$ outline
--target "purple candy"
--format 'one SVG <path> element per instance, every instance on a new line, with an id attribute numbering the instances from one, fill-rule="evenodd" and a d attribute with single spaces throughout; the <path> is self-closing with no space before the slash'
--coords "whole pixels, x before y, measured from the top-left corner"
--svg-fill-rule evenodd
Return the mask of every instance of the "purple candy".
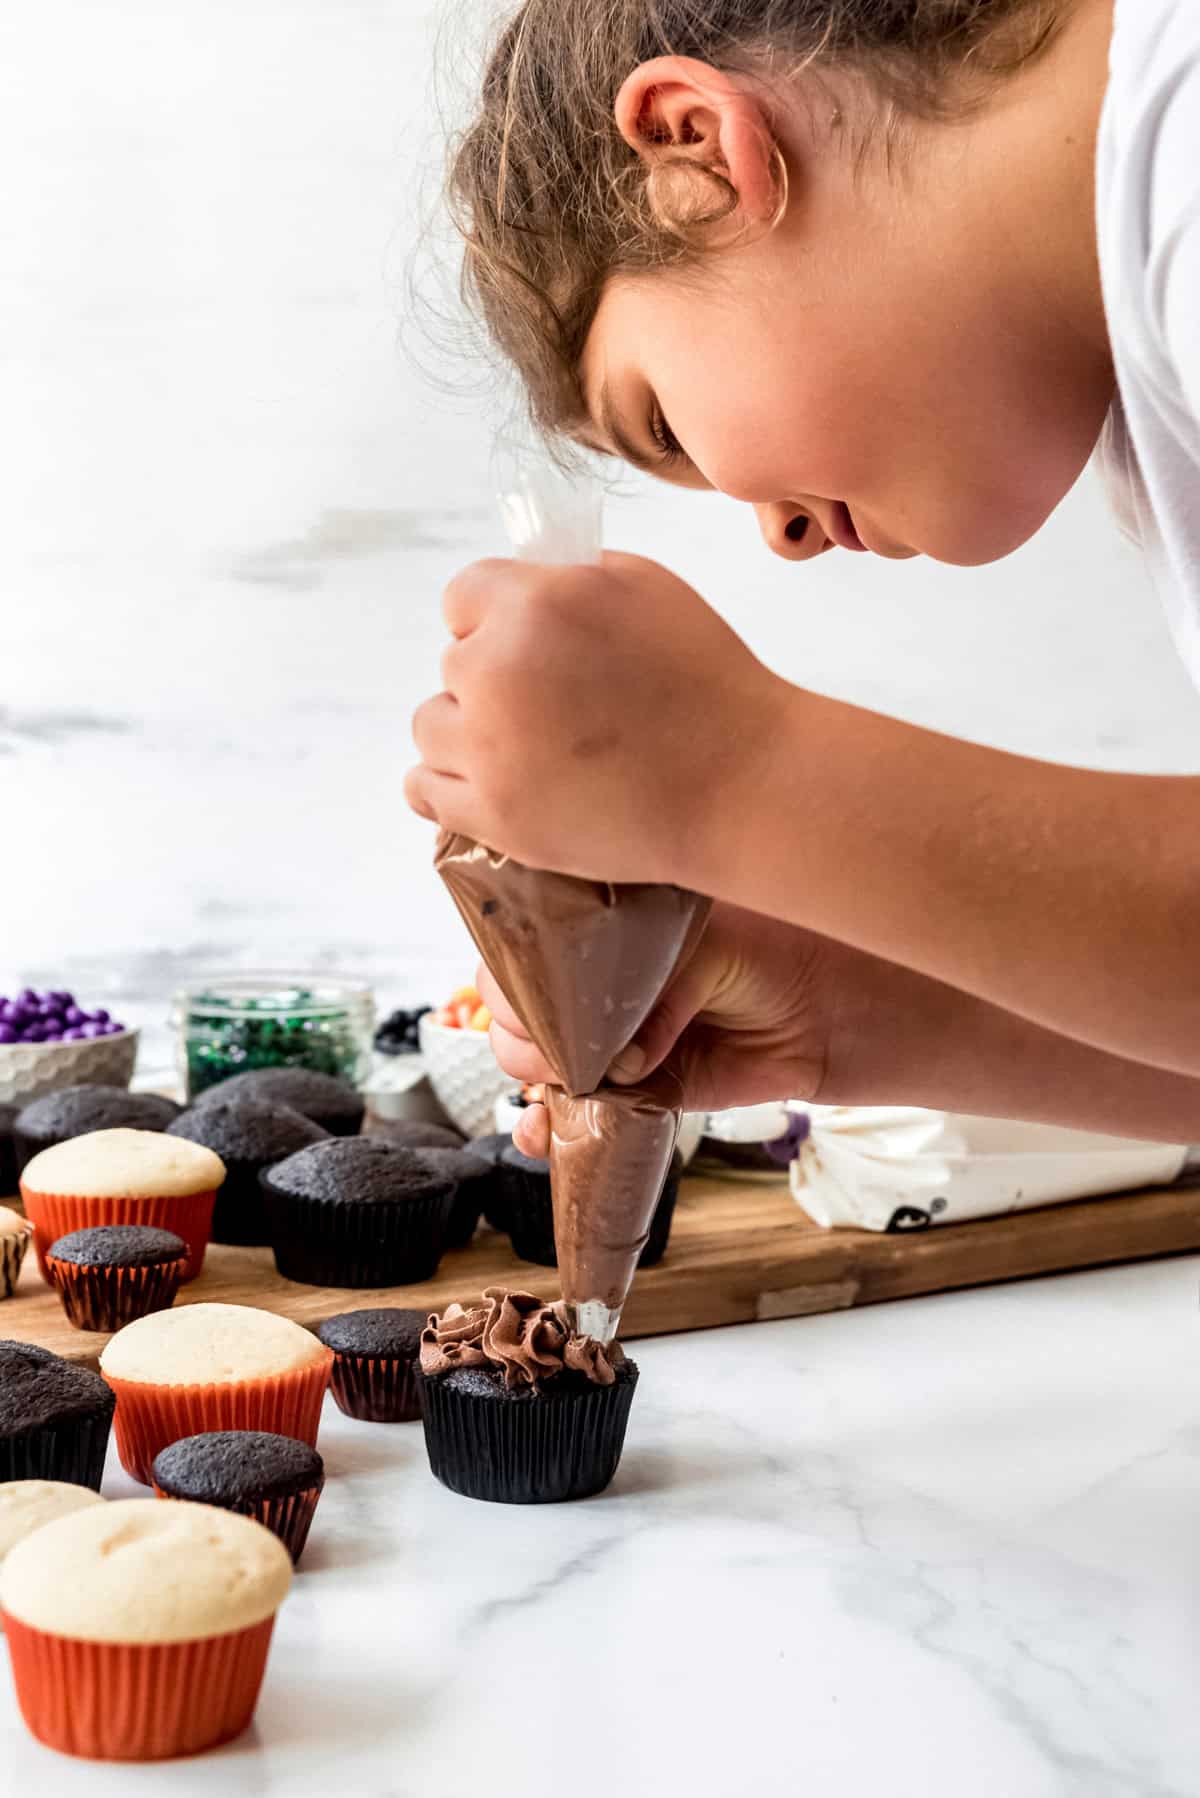
<path id="1" fill-rule="evenodd" d="M 83 1024 L 80 1028 L 81 1034 L 84 1038 L 93 1039 L 103 1034 L 103 1029 L 102 1025 L 93 1020 Z"/>
<path id="2" fill-rule="evenodd" d="M 82 1036 L 82 1028 L 75 1026 L 69 1026 L 63 1030 L 63 1041 L 74 1041 L 81 1040 Z"/>
<path id="3" fill-rule="evenodd" d="M 6 1022 L 0 1022 L 0 1044 L 10 1044 L 17 1041 L 17 1033 L 14 1027 L 10 1024 Z"/>
<path id="4" fill-rule="evenodd" d="M 47 1021 L 42 1027 L 43 1033 L 42 1040 L 47 1043 L 61 1041 L 62 1035 L 62 1028 L 60 1023 Z"/>
<path id="5" fill-rule="evenodd" d="M 106 1024 L 110 1022 L 110 1014 L 108 1010 L 102 1007 L 97 1009 L 91 1014 L 93 1021 L 102 1024 Z"/>
<path id="6" fill-rule="evenodd" d="M 44 1040 L 44 1033 L 45 1027 L 41 1022 L 29 1024 L 25 1029 L 23 1035 L 23 1040 L 28 1043 L 38 1043 Z"/>
<path id="7" fill-rule="evenodd" d="M 70 1026 L 77 1026 L 86 1021 L 86 1015 L 76 1004 L 72 1003 L 65 1010 L 64 1014 L 65 1022 Z"/>
<path id="8" fill-rule="evenodd" d="M 20 992 L 18 996 L 18 1003 L 23 1006 L 35 1007 L 39 1002 L 40 995 L 32 989 L 27 987 Z"/>

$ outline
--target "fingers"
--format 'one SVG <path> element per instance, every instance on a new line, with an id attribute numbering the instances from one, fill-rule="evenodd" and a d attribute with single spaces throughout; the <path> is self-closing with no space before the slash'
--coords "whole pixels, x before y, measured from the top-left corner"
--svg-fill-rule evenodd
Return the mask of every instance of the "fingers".
<path id="1" fill-rule="evenodd" d="M 495 1021 L 514 1036 L 527 1039 L 528 1035 L 522 1022 L 485 964 L 480 962 L 476 975 L 476 987 Z"/>
<path id="2" fill-rule="evenodd" d="M 526 1036 L 513 1034 L 493 1019 L 489 1032 L 493 1052 L 503 1070 L 524 1086 L 555 1079 L 554 1072 L 534 1044 Z"/>
<path id="3" fill-rule="evenodd" d="M 436 773 L 454 775 L 462 773 L 461 729 L 461 711 L 457 701 L 446 691 L 425 701 L 417 708 L 412 721 L 412 738 L 425 764 Z"/>
<path id="4" fill-rule="evenodd" d="M 513 1139 L 516 1146 L 521 1152 L 535 1159 L 545 1159 L 550 1153 L 550 1128 L 548 1112 L 544 1105 L 536 1104 L 525 1108 L 513 1130 Z"/>
<path id="5" fill-rule="evenodd" d="M 480 625 L 491 603 L 511 577 L 515 563 L 502 558 L 488 558 L 470 565 L 454 577 L 445 589 L 443 597 L 443 613 L 447 626 L 455 638 L 467 637 Z"/>
<path id="6" fill-rule="evenodd" d="M 643 1080 L 666 1059 L 693 1018 L 708 1006 L 723 972 L 719 960 L 702 939 L 695 952 L 664 991 L 654 1009 L 632 1043 L 615 1058 L 608 1071 L 613 1084 L 628 1085 Z"/>
<path id="7" fill-rule="evenodd" d="M 405 798 L 414 812 L 445 829 L 478 839 L 481 833 L 468 783 L 452 775 L 443 775 L 422 764 L 409 770 L 404 781 Z"/>

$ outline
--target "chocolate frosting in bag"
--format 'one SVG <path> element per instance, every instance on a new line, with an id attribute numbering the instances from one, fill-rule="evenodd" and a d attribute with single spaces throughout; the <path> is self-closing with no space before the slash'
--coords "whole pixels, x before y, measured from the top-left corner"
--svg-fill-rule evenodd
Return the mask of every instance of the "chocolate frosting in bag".
<path id="1" fill-rule="evenodd" d="M 484 960 L 527 1031 L 570 1093 L 589 1093 L 599 1085 L 614 1057 L 633 1040 L 679 963 L 691 953 L 706 920 L 711 900 L 671 885 L 605 883 L 534 870 L 456 833 L 442 832 L 434 860 Z"/>
<path id="2" fill-rule="evenodd" d="M 681 1113 L 645 1088 L 609 1088 L 578 1098 L 551 1086 L 545 1092 L 551 1127 L 550 1165 L 556 1248 L 563 1300 L 574 1309 L 597 1301 L 610 1311 L 619 1311 L 628 1293 L 671 1162 Z"/>

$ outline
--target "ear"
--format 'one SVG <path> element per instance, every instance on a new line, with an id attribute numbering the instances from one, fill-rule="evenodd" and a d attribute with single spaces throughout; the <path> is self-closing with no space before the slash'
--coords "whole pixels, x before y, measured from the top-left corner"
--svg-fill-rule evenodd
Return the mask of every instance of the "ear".
<path id="1" fill-rule="evenodd" d="M 692 57 L 664 56 L 639 65 L 624 81 L 615 101 L 614 118 L 623 137 L 649 167 L 686 158 L 723 175 L 738 194 L 738 210 L 745 219 L 760 223 L 774 220 L 780 197 L 775 177 L 776 141 L 763 106 L 734 78 Z"/>

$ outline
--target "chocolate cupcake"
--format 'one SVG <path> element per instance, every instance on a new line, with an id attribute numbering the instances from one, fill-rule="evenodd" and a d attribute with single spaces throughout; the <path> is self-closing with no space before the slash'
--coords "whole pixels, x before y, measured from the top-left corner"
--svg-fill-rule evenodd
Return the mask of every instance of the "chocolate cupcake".
<path id="1" fill-rule="evenodd" d="M 421 1155 L 368 1137 L 321 1142 L 300 1150 L 264 1172 L 261 1183 L 277 1269 L 285 1278 L 309 1284 L 355 1288 L 408 1284 L 430 1278 L 441 1259 L 455 1188 L 452 1179 L 430 1167 Z"/>
<path id="2" fill-rule="evenodd" d="M 262 1246 L 270 1242 L 259 1179 L 264 1168 L 313 1143 L 328 1139 L 328 1131 L 289 1105 L 246 1095 L 221 1096 L 232 1080 L 174 1120 L 166 1132 L 212 1149 L 226 1166 L 226 1177 L 215 1201 L 211 1240 L 223 1243 Z"/>
<path id="3" fill-rule="evenodd" d="M 174 1232 L 151 1226 L 113 1224 L 75 1230 L 56 1239 L 46 1252 L 46 1266 L 49 1279 L 59 1293 L 68 1320 L 76 1329 L 113 1332 L 138 1317 L 168 1308 L 173 1302 L 188 1264 L 188 1245 Z"/>
<path id="4" fill-rule="evenodd" d="M 127 1128 L 162 1132 L 181 1113 L 179 1105 L 157 1094 L 132 1093 L 122 1088 L 96 1084 L 80 1084 L 32 1100 L 19 1111 L 13 1125 L 18 1172 L 41 1150 L 92 1132 L 112 1128 Z"/>
<path id="5" fill-rule="evenodd" d="M 337 1406 L 352 1419 L 385 1423 L 412 1421 L 420 1416 L 418 1364 L 422 1332 L 427 1322 L 427 1313 L 395 1308 L 367 1308 L 339 1314 L 318 1326 L 317 1337 L 335 1353 L 330 1383 Z"/>
<path id="6" fill-rule="evenodd" d="M 505 1152 L 514 1146 L 511 1132 L 497 1132 L 470 1139 L 465 1146 L 465 1151 L 488 1164 L 492 1175 L 486 1191 L 481 1195 L 481 1210 L 484 1221 L 493 1229 L 507 1232 L 509 1215 L 502 1159 Z"/>
<path id="7" fill-rule="evenodd" d="M 431 1147 L 415 1151 L 432 1167 L 455 1181 L 455 1192 L 446 1233 L 446 1247 L 451 1250 L 464 1248 L 472 1239 L 478 1226 L 483 1206 L 495 1186 L 496 1174 L 492 1166 L 466 1149 Z"/>
<path id="8" fill-rule="evenodd" d="M 34 1479 L 63 1481 L 99 1489 L 115 1403 L 113 1394 L 101 1376 L 68 1362 L 37 1346 L 0 1340 L 0 1481 Z"/>
<path id="9" fill-rule="evenodd" d="M 205 1503 L 253 1518 L 272 1531 L 286 1546 L 294 1564 L 300 1559 L 324 1483 L 324 1463 L 316 1449 L 303 1441 L 280 1434 L 253 1430 L 222 1430 L 186 1436 L 161 1450 L 154 1459 L 152 1471 L 155 1494 L 162 1498 Z"/>
<path id="10" fill-rule="evenodd" d="M 420 1356 L 423 1422 L 431 1470 L 442 1483 L 463 1496 L 504 1503 L 549 1503 L 591 1496 L 608 1486 L 619 1464 L 638 1371 L 616 1343 L 607 1347 L 573 1333 L 565 1305 L 544 1303 L 531 1295 L 489 1289 L 475 1307 L 449 1306 L 443 1314 L 431 1316 L 422 1337 Z"/>
<path id="11" fill-rule="evenodd" d="M 0 1207 L 0 1300 L 13 1297 L 28 1247 L 34 1236 L 33 1226 L 19 1213 L 8 1207 Z"/>
<path id="12" fill-rule="evenodd" d="M 502 1154 L 501 1166 L 508 1206 L 507 1228 L 515 1254 L 522 1260 L 545 1266 L 557 1266 L 549 1161 L 529 1158 L 513 1146 Z M 674 1157 L 651 1221 L 646 1241 L 636 1263 L 639 1268 L 651 1267 L 662 1260 L 667 1246 L 676 1203 L 683 1163 L 677 1153 Z"/>
<path id="13" fill-rule="evenodd" d="M 18 1192 L 18 1173 L 14 1135 L 14 1126 L 20 1107 L 8 1104 L 0 1104 L 0 1197 L 6 1197 Z"/>
<path id="14" fill-rule="evenodd" d="M 449 1126 L 425 1120 L 383 1118 L 369 1113 L 363 1125 L 363 1133 L 389 1142 L 394 1145 L 412 1149 L 427 1148 L 462 1149 L 465 1141 L 461 1134 Z"/>
<path id="15" fill-rule="evenodd" d="M 365 1104 L 359 1093 L 348 1083 L 329 1075 L 304 1068 L 279 1066 L 244 1071 L 207 1088 L 196 1101 L 197 1106 L 215 1102 L 246 1098 L 292 1107 L 333 1136 L 346 1137 L 358 1135 L 365 1113 Z"/>

